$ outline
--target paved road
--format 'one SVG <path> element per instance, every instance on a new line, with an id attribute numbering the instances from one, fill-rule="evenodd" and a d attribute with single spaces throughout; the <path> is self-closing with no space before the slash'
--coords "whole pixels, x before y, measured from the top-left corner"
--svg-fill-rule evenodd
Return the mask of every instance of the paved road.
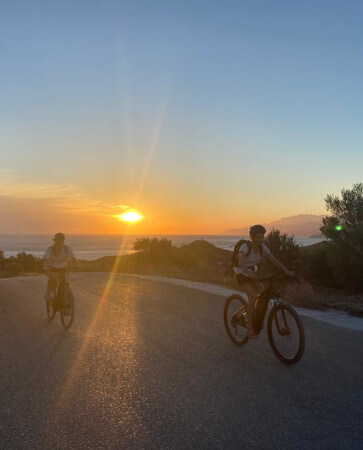
<path id="1" fill-rule="evenodd" d="M 287 367 L 278 362 L 269 348 L 265 334 L 242 349 L 233 346 L 226 336 L 222 321 L 223 298 L 192 289 L 133 278 L 116 276 L 111 286 L 105 274 L 78 274 L 71 277 L 77 303 L 74 327 L 67 332 L 62 329 L 58 317 L 51 323 L 46 319 L 42 296 L 46 281 L 44 277 L 0 280 L 0 448 L 66 448 L 149 449 L 172 448 L 321 449 L 362 448 L 363 362 L 363 333 L 334 327 L 308 318 L 303 319 L 307 337 L 306 354 L 297 366 Z"/>

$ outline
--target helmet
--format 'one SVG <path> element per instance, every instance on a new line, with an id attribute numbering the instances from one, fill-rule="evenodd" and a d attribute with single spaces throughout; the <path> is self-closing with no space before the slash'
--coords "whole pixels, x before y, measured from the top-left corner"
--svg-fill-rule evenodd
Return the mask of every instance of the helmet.
<path id="1" fill-rule="evenodd" d="M 249 232 L 252 236 L 254 236 L 259 233 L 263 233 L 264 235 L 266 232 L 266 228 L 261 225 L 254 225 L 250 227 Z"/>
<path id="2" fill-rule="evenodd" d="M 53 241 L 63 241 L 65 240 L 65 236 L 64 233 L 56 233 L 53 239 Z"/>

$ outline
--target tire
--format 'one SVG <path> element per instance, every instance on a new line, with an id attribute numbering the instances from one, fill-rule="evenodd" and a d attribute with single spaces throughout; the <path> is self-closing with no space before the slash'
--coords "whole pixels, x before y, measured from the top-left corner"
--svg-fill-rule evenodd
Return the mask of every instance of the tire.
<path id="1" fill-rule="evenodd" d="M 73 322 L 74 316 L 74 297 L 72 292 L 69 286 L 67 286 L 63 293 L 61 301 L 60 313 L 61 319 L 62 324 L 65 329 L 69 329 L 71 326 Z"/>
<path id="2" fill-rule="evenodd" d="M 49 320 L 53 320 L 56 314 L 56 310 L 53 306 L 53 299 L 52 299 L 48 302 L 46 302 L 46 309 L 47 315 L 49 319 Z"/>
<path id="3" fill-rule="evenodd" d="M 57 290 L 55 286 L 51 291 L 50 294 L 50 300 L 46 302 L 46 310 L 49 320 L 53 320 L 55 316 L 57 311 L 55 303 L 57 295 Z"/>
<path id="4" fill-rule="evenodd" d="M 224 308 L 224 323 L 226 331 L 229 337 L 234 344 L 238 346 L 241 346 L 248 342 L 249 339 L 247 333 L 247 301 L 241 296 L 237 294 L 233 294 L 226 300 Z M 241 314 L 235 314 L 241 311 Z"/>
<path id="5" fill-rule="evenodd" d="M 268 339 L 272 350 L 278 359 L 285 364 L 292 365 L 298 362 L 301 358 L 304 352 L 305 346 L 305 335 L 301 320 L 294 308 L 287 304 L 281 303 L 275 305 L 269 314 L 267 326 Z M 294 337 L 296 342 L 297 343 L 291 344 L 291 343 Z M 290 348 L 286 349 L 288 345 Z"/>

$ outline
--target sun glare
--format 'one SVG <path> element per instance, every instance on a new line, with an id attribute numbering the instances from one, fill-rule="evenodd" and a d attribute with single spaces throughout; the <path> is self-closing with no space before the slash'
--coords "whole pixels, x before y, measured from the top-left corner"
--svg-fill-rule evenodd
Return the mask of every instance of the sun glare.
<path id="1" fill-rule="evenodd" d="M 117 217 L 119 221 L 128 222 L 136 222 L 142 219 L 142 215 L 134 211 L 128 211 L 128 212 L 121 214 L 117 215 Z"/>

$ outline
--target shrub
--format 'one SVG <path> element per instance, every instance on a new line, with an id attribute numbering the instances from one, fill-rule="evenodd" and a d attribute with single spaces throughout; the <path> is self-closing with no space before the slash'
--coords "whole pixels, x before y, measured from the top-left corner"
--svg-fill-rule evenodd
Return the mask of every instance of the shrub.
<path id="1" fill-rule="evenodd" d="M 268 233 L 265 239 L 265 243 L 275 257 L 279 260 L 286 266 L 290 268 L 294 267 L 296 263 L 299 258 L 299 246 L 296 242 L 294 236 L 290 236 L 285 233 L 281 233 L 281 230 L 273 230 Z"/>
<path id="2" fill-rule="evenodd" d="M 23 266 L 25 271 L 36 271 L 37 269 L 37 263 L 36 259 L 32 254 L 28 254 L 24 252 L 19 252 L 15 258 L 15 261 Z"/>
<path id="3" fill-rule="evenodd" d="M 4 268 L 6 272 L 10 275 L 17 275 L 22 272 L 24 271 L 24 269 L 23 265 L 14 261 L 7 263 Z"/>
<path id="4" fill-rule="evenodd" d="M 306 248 L 301 248 L 301 257 L 300 262 L 302 275 L 310 280 L 320 282 L 327 285 L 335 286 L 334 272 L 330 264 L 331 252 L 332 250 L 329 242 L 322 242 Z"/>
<path id="5" fill-rule="evenodd" d="M 340 197 L 330 194 L 326 196 L 325 201 L 327 210 L 332 214 L 323 218 L 323 224 L 321 228 L 322 233 L 330 240 L 331 247 L 330 248 L 329 264 L 333 272 L 335 281 L 342 285 L 352 286 L 362 288 L 363 284 L 362 276 L 363 270 L 363 183 L 358 183 L 353 185 L 352 189 L 343 189 Z"/>
<path id="6" fill-rule="evenodd" d="M 172 263 L 173 250 L 177 247 L 173 247 L 171 241 L 165 238 L 160 239 L 156 238 L 142 238 L 135 241 L 133 245 L 134 250 L 140 251 L 140 255 L 136 256 L 138 263 L 142 265 L 168 265 Z"/>
<path id="7" fill-rule="evenodd" d="M 134 244 L 134 249 L 139 251 L 139 253 L 132 255 L 132 260 L 138 268 L 149 266 L 171 266 L 183 268 L 189 268 L 198 264 L 202 264 L 206 259 L 209 260 L 214 254 L 216 250 L 213 245 L 205 241 L 196 241 L 188 245 L 180 247 L 173 246 L 171 241 L 165 238 L 160 239 L 156 238 L 143 238 L 141 239 L 137 239 Z M 208 254 L 210 258 L 205 258 Z M 126 262 L 123 262 L 124 266 L 126 266 Z"/>

